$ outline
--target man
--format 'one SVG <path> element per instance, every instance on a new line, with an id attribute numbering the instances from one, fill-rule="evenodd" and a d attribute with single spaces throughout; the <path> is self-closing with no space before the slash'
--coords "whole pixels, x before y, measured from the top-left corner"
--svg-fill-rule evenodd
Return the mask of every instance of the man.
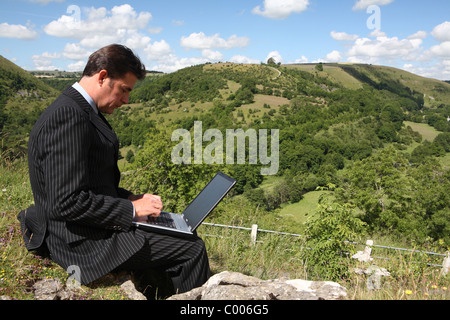
<path id="1" fill-rule="evenodd" d="M 110 114 L 124 104 L 128 103 L 129 95 L 138 79 L 144 79 L 146 72 L 144 66 L 131 50 L 121 45 L 110 45 L 99 50 L 91 55 L 79 82 L 69 87 L 45 110 L 32 129 L 28 147 L 29 172 L 35 205 L 19 213 L 25 242 L 29 250 L 48 249 L 51 259 L 67 270 L 80 270 L 73 276 L 83 284 L 87 284 L 118 268 L 139 272 L 151 269 L 164 270 L 172 281 L 174 292 L 184 292 L 201 285 L 209 278 L 209 264 L 203 241 L 197 237 L 183 239 L 148 232 L 135 228 L 132 223 L 134 219 L 159 215 L 163 206 L 159 196 L 148 194 L 138 196 L 118 187 L 120 175 L 117 165 L 119 147 L 118 138 L 101 113 Z"/>

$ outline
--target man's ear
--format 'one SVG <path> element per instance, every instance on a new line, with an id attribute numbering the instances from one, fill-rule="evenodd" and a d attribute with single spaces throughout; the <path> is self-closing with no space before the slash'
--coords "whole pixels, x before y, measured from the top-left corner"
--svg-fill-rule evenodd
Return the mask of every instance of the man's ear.
<path id="1" fill-rule="evenodd" d="M 101 87 L 108 77 L 108 74 L 107 70 L 101 70 L 98 74 L 98 78 L 97 80 L 100 87 Z"/>

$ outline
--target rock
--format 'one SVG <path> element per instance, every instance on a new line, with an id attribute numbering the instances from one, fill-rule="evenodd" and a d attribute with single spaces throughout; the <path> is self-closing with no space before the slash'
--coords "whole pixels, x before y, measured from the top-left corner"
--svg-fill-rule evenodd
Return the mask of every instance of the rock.
<path id="1" fill-rule="evenodd" d="M 135 285 L 131 280 L 127 280 L 120 286 L 123 291 L 125 292 L 129 299 L 134 300 L 147 300 L 147 299 L 142 293 L 137 290 L 136 289 Z"/>
<path id="2" fill-rule="evenodd" d="M 361 262 L 368 262 L 373 260 L 374 259 L 370 256 L 371 254 L 373 244 L 373 240 L 367 240 L 365 249 L 363 250 L 365 251 L 359 251 L 351 257 L 355 259 L 356 259 Z"/>
<path id="3" fill-rule="evenodd" d="M 338 284 L 333 282 L 321 282 L 307 281 L 298 279 L 294 280 L 281 279 L 269 280 L 264 280 L 234 272 L 225 271 L 211 277 L 202 287 L 196 288 L 186 293 L 171 296 L 167 300 L 338 300 L 346 298 L 347 294 L 346 289 Z"/>
<path id="4" fill-rule="evenodd" d="M 44 279 L 36 282 L 33 286 L 35 299 L 38 300 L 70 300 L 71 293 L 65 290 L 63 286 L 58 278 L 54 279 Z"/>
<path id="5" fill-rule="evenodd" d="M 37 281 L 33 286 L 35 300 L 69 300 L 73 298 L 77 290 L 82 287 L 75 286 L 63 285 L 59 278 L 53 279 L 45 279 Z M 143 294 L 137 290 L 131 275 L 125 272 L 121 273 L 111 273 L 104 276 L 91 286 L 91 288 L 95 288 L 95 286 L 118 286 L 130 300 L 147 300 Z"/>
<path id="6" fill-rule="evenodd" d="M 366 281 L 367 288 L 370 290 L 377 290 L 381 289 L 381 277 L 386 276 L 386 277 L 390 276 L 390 274 L 386 269 L 373 265 L 370 266 L 370 267 L 366 269 L 356 268 L 355 267 L 354 272 L 361 275 L 365 275 L 369 276 Z"/>
<path id="7" fill-rule="evenodd" d="M 354 271 L 356 273 L 362 275 L 364 274 L 369 275 L 386 276 L 390 276 L 390 271 L 389 273 L 386 269 L 373 265 L 366 269 L 355 268 Z"/>

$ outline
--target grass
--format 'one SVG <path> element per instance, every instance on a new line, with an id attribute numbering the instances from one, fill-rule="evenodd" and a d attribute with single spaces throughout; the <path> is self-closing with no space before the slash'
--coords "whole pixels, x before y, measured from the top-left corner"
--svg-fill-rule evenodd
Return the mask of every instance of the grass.
<path id="1" fill-rule="evenodd" d="M 288 216 L 293 218 L 297 222 L 301 223 L 305 223 L 309 216 L 313 215 L 317 208 L 317 204 L 319 199 L 321 195 L 327 193 L 327 191 L 313 191 L 307 193 L 303 195 L 303 199 L 295 203 L 291 203 L 283 205 L 279 213 L 281 217 L 282 216 Z"/>
<path id="2" fill-rule="evenodd" d="M 406 127 L 410 126 L 413 130 L 421 134 L 423 141 L 433 142 L 434 140 L 441 132 L 429 125 L 424 123 L 417 123 L 408 121 L 404 121 L 404 126 Z M 444 156 L 439 158 L 441 163 L 444 168 L 450 168 L 450 153 L 448 153 Z M 420 143 L 413 141 L 409 147 L 406 150 L 407 153 L 411 153 Z"/>
<path id="3" fill-rule="evenodd" d="M 213 272 L 219 272 L 225 270 L 235 271 L 265 279 L 273 279 L 282 277 L 315 280 L 323 280 L 307 272 L 307 262 L 302 255 L 305 249 L 303 237 L 298 237 L 258 233 L 258 241 L 254 246 L 250 242 L 250 231 L 208 227 L 203 226 L 199 234 L 203 237 L 209 251 L 212 264 Z M 439 268 L 427 266 L 428 258 L 414 253 L 405 253 L 398 251 L 387 252 L 383 249 L 374 249 L 371 256 L 377 257 L 372 262 L 364 263 L 348 258 L 346 262 L 350 270 L 357 268 L 366 269 L 372 265 L 376 265 L 389 271 L 391 275 L 389 277 L 371 278 L 371 275 L 359 275 L 353 272 L 348 279 L 342 279 L 339 283 L 348 289 L 348 300 L 446 300 L 450 299 L 448 277 L 441 276 Z M 378 280 L 376 290 L 370 290 L 367 284 L 372 279 Z M 357 250 L 364 250 L 362 246 Z"/>
<path id="4" fill-rule="evenodd" d="M 421 134 L 423 139 L 431 142 L 441 133 L 429 125 L 428 124 L 411 122 L 410 121 L 406 121 L 405 120 L 404 125 L 406 127 L 410 126 L 413 130 Z"/>
<path id="5" fill-rule="evenodd" d="M 28 171 L 25 160 L 0 163 L 0 286 L 0 296 L 6 295 L 19 300 L 29 300 L 34 299 L 31 287 L 36 281 L 46 278 L 59 278 L 64 283 L 67 278 L 66 271 L 53 262 L 31 254 L 25 249 L 21 235 L 19 223 L 16 217 L 19 211 L 32 203 L 32 195 L 28 180 Z M 265 279 L 271 279 L 283 277 L 323 281 L 308 273 L 307 264 L 302 255 L 305 249 L 303 237 L 297 237 L 259 232 L 256 244 L 250 242 L 250 231 L 202 225 L 197 233 L 204 239 L 209 254 L 212 272 L 235 271 Z M 368 276 L 354 274 L 348 279 L 344 279 L 339 283 L 348 289 L 348 300 L 371 300 L 375 299 L 386 300 L 449 300 L 448 277 L 440 276 L 440 268 L 428 266 L 429 258 L 415 254 L 400 252 L 386 252 L 382 249 L 374 249 L 372 255 L 384 257 L 371 262 L 390 271 L 392 276 L 383 279 L 379 290 L 368 290 L 367 285 Z M 241 198 L 235 198 L 220 204 L 209 221 L 217 223 L 248 227 L 257 222 L 261 229 L 283 231 L 285 222 L 281 215 L 276 215 L 259 210 Z M 121 289 L 116 285 L 99 281 L 95 285 L 83 286 L 73 293 L 72 299 L 83 300 L 118 300 L 127 299 Z M 306 195 L 298 209 L 310 208 L 305 211 L 314 210 L 314 203 L 319 194 L 314 192 Z M 360 263 L 352 259 L 348 259 L 349 268 L 364 267 Z M 275 179 L 264 182 L 268 188 L 276 183 Z"/>

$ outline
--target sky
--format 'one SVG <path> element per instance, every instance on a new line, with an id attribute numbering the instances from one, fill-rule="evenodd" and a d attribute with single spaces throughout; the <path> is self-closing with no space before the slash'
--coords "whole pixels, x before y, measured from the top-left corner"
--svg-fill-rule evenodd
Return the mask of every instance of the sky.
<path id="1" fill-rule="evenodd" d="M 172 72 L 189 66 L 211 62 L 262 63 L 272 57 L 281 64 L 329 62 L 375 64 L 395 67 L 420 75 L 441 80 L 450 80 L 450 0 L 231 0 L 140 0 L 136 1 L 122 0 L 0 0 L 0 54 L 28 71 L 46 70 L 82 71 L 90 54 L 103 46 L 113 43 L 118 43 L 128 46 L 136 52 L 149 70 Z"/>

